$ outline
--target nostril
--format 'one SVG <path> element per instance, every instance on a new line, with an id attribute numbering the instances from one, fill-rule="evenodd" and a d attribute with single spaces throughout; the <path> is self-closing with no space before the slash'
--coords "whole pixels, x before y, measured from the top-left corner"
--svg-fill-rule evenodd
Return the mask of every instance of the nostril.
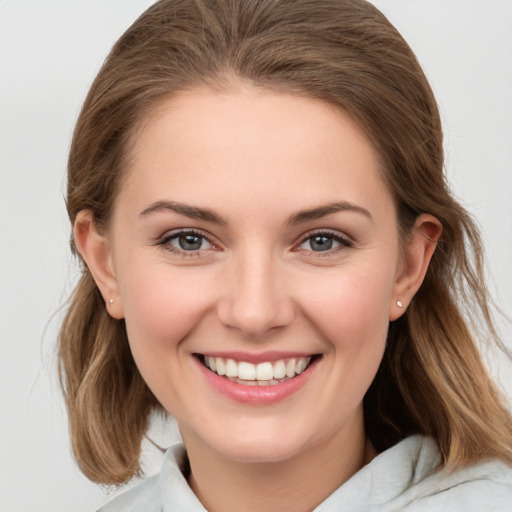
<path id="1" fill-rule="evenodd" d="M 225 326 L 236 329 L 249 337 L 259 337 L 264 335 L 269 331 L 288 326 L 292 323 L 294 316 L 294 311 L 293 306 L 289 300 L 282 297 L 271 301 L 261 302 L 253 299 L 249 300 L 234 299 L 219 306 L 218 311 L 218 315 L 219 319 Z"/>

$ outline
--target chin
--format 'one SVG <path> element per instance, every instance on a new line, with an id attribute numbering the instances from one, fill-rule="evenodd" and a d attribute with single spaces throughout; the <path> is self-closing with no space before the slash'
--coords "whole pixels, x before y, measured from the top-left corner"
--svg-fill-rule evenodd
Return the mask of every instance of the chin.
<path id="1" fill-rule="evenodd" d="M 220 439 L 213 439 L 203 440 L 212 448 L 217 452 L 226 458 L 240 462 L 255 463 L 277 463 L 292 459 L 305 450 L 309 444 L 309 440 L 306 435 L 298 436 L 291 435 L 290 429 L 281 429 L 277 432 L 269 432 L 259 428 L 258 432 L 246 430 L 239 430 L 240 435 L 232 434 Z"/>
<path id="2" fill-rule="evenodd" d="M 291 459 L 301 452 L 301 448 L 289 446 L 284 446 L 278 442 L 269 443 L 268 441 L 259 443 L 255 442 L 247 443 L 243 443 L 232 445 L 224 450 L 224 454 L 226 457 L 239 462 L 256 463 L 277 463 L 286 461 Z"/>

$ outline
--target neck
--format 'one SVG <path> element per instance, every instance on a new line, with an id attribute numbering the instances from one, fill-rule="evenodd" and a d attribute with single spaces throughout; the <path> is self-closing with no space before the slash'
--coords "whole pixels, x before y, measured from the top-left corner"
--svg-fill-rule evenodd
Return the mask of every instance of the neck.
<path id="1" fill-rule="evenodd" d="M 241 510 L 252 512 L 264 510 L 268 512 L 302 512 L 311 511 L 354 474 L 374 456 L 365 438 L 363 426 L 355 431 L 351 429 L 350 435 L 340 435 L 318 444 L 285 461 L 273 462 L 250 462 L 236 461 L 226 458 L 195 440 L 184 436 L 190 461 L 191 471 L 189 482 L 192 489 L 209 512 L 232 512 Z"/>

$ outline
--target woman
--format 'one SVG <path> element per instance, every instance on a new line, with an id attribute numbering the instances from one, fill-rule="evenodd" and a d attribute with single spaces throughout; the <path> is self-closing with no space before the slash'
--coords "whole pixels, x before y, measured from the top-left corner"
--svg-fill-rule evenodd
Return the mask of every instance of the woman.
<path id="1" fill-rule="evenodd" d="M 466 316 L 495 338 L 482 271 L 482 251 L 477 231 L 465 210 L 449 195 L 443 173 L 442 133 L 435 99 L 411 50 L 380 12 L 364 1 L 168 0 L 156 3 L 119 39 L 91 88 L 76 127 L 69 160 L 68 205 L 76 249 L 85 264 L 60 335 L 60 359 L 75 455 L 82 470 L 93 482 L 122 484 L 139 472 L 140 445 L 152 410 L 166 411 L 176 417 L 184 443 L 167 451 L 161 473 L 106 506 L 104 510 L 453 510 L 509 509 L 512 502 L 512 421 L 482 364 Z"/>

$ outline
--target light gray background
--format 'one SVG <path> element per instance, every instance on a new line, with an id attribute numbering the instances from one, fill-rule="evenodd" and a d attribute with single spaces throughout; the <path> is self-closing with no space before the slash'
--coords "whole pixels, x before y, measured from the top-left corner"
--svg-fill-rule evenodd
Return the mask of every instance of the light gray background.
<path id="1" fill-rule="evenodd" d="M 112 43 L 152 0 L 0 0 L 0 512 L 77 512 L 93 510 L 106 500 L 105 491 L 88 482 L 76 469 L 70 454 L 65 415 L 56 377 L 54 346 L 60 317 L 59 308 L 70 290 L 77 274 L 68 251 L 69 228 L 63 201 L 65 166 L 72 129 L 88 87 Z M 375 0 L 411 44 L 431 81 L 441 107 L 445 125 L 448 174 L 457 196 L 476 216 L 484 232 L 494 294 L 504 311 L 512 315 L 512 0 Z M 500 363 L 500 355 L 489 354 L 490 364 L 504 386 L 511 390 L 510 367 Z M 151 474 L 158 466 L 158 454 L 146 448 L 146 466 Z M 155 435 L 165 443 L 177 435 L 172 424 L 169 432 L 157 425 Z M 503 324 L 506 341 L 511 345 L 511 326 Z"/>

